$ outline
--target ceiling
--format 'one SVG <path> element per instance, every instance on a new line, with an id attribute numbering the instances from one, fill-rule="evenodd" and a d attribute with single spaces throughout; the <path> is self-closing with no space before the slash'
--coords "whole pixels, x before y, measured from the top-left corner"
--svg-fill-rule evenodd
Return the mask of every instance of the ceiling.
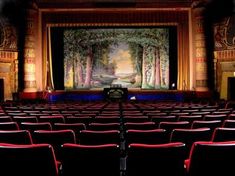
<path id="1" fill-rule="evenodd" d="M 36 0 L 37 3 L 39 7 L 43 8 L 44 7 L 49 7 L 53 8 L 60 7 L 186 7 L 190 6 L 193 0 Z"/>

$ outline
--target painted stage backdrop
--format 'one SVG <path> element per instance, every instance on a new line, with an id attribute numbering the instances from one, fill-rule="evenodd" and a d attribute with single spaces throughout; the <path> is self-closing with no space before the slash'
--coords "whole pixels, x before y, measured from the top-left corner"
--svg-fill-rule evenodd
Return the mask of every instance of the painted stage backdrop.
<path id="1" fill-rule="evenodd" d="M 84 88 L 101 88 L 108 87 L 112 84 L 119 84 L 123 87 L 132 88 L 155 89 L 169 89 L 169 32 L 167 28 L 96 28 L 92 29 L 78 28 L 76 29 L 66 29 L 64 32 L 64 84 L 66 90 L 74 90 Z"/>

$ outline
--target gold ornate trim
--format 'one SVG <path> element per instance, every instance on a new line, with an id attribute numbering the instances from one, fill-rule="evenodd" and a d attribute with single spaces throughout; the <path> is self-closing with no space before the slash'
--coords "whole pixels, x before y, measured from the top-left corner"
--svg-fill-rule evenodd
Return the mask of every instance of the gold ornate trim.
<path id="1" fill-rule="evenodd" d="M 190 9 L 186 8 L 180 9 L 175 8 L 173 9 L 155 9 L 148 8 L 146 9 L 134 9 L 122 10 L 118 9 L 112 10 L 88 9 L 80 11 L 78 10 L 70 11 L 64 11 L 56 10 L 48 11 L 40 9 L 40 19 L 42 19 L 42 41 L 43 45 L 42 52 L 42 60 L 43 64 L 42 79 L 44 82 L 42 86 L 45 88 L 47 87 L 48 69 L 47 71 L 48 57 L 49 56 L 48 49 L 48 32 L 48 28 L 53 27 L 101 27 L 118 26 L 122 27 L 131 26 L 177 26 L 178 50 L 178 90 L 183 90 L 184 87 L 188 91 L 190 88 L 189 63 L 190 63 L 189 46 L 189 14 Z"/>
<path id="2" fill-rule="evenodd" d="M 18 52 L 0 51 L 0 78 L 4 79 L 4 99 L 6 100 L 8 100 L 12 99 L 12 93 L 17 92 L 18 90 Z"/>
<path id="3" fill-rule="evenodd" d="M 219 61 L 229 61 L 234 60 L 235 56 L 235 50 L 224 50 L 222 51 L 214 51 L 214 58 L 218 60 Z"/>
<path id="4" fill-rule="evenodd" d="M 6 62 L 4 63 L 11 62 L 14 60 L 17 60 L 18 58 L 18 52 L 14 52 L 4 51 L 0 51 L 0 62 Z"/>

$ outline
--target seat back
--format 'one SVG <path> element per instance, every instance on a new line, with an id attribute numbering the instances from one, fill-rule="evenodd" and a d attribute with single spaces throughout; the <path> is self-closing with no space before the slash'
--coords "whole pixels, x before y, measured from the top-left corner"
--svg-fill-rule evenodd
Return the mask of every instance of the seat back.
<path id="1" fill-rule="evenodd" d="M 145 175 L 152 176 L 156 175 L 159 176 L 183 176 L 184 174 L 184 166 L 185 150 L 185 146 L 184 144 L 179 142 L 180 143 L 172 143 L 152 145 L 140 144 L 131 144 L 128 146 L 127 167 L 126 165 L 127 171 L 127 175 L 130 176 L 141 176 Z"/>
<path id="2" fill-rule="evenodd" d="M 203 127 L 210 128 L 212 130 L 213 130 L 217 127 L 219 127 L 223 124 L 222 123 L 220 120 L 216 120 L 206 121 L 207 120 L 197 121 L 198 120 L 194 121 L 193 122 L 191 126 L 192 129 L 199 128 L 205 128 Z"/>
<path id="3" fill-rule="evenodd" d="M 128 122 L 124 123 L 125 127 L 125 129 L 129 130 L 128 129 L 143 130 L 149 130 L 156 129 L 157 127 L 154 122 L 150 122 L 149 121 L 145 122 L 136 122 L 138 123 Z"/>
<path id="4" fill-rule="evenodd" d="M 32 144 L 33 142 L 32 143 L 32 138 L 30 132 L 26 130 L 14 130 L 12 131 L 0 131 L 0 143 L 4 143 L 19 144 Z"/>
<path id="5" fill-rule="evenodd" d="M 69 116 L 65 118 L 65 122 L 68 123 L 85 123 L 83 124 L 87 125 L 92 121 L 92 117 L 88 116 L 83 116 L 79 117 L 75 116 Z"/>
<path id="6" fill-rule="evenodd" d="M 126 137 L 126 144 L 128 145 L 132 143 L 136 143 L 151 144 L 156 144 L 167 143 L 169 141 L 168 136 L 166 132 L 166 130 L 162 129 L 157 129 L 153 130 L 127 130 L 125 135 Z"/>
<path id="7" fill-rule="evenodd" d="M 120 121 L 120 116 L 106 116 L 102 115 L 104 116 L 96 116 L 93 120 L 94 123 L 119 123 Z"/>
<path id="8" fill-rule="evenodd" d="M 102 131 L 107 130 L 120 130 L 120 123 L 90 123 L 87 128 L 89 129 L 87 130 L 98 130 Z"/>
<path id="9" fill-rule="evenodd" d="M 39 130 L 52 130 L 52 127 L 50 123 L 48 122 L 34 123 L 28 122 L 24 122 L 20 124 L 21 128 L 22 129 L 27 130 L 31 132 L 31 135 L 34 131 Z"/>
<path id="10" fill-rule="evenodd" d="M 235 120 L 232 120 L 228 119 L 230 120 L 224 120 L 222 127 L 227 128 L 235 128 Z"/>
<path id="11" fill-rule="evenodd" d="M 171 134 L 170 138 L 170 142 L 181 142 L 185 143 L 186 147 L 186 155 L 188 158 L 190 150 L 193 143 L 197 141 L 210 141 L 212 134 L 210 128 L 199 128 L 197 129 L 174 129 Z"/>
<path id="12" fill-rule="evenodd" d="M 12 116 L 1 116 L 0 114 L 0 123 L 5 122 L 12 122 L 13 121 L 11 117 Z"/>
<path id="13" fill-rule="evenodd" d="M 123 120 L 122 118 L 123 122 L 145 122 L 149 121 L 149 120 L 148 116 L 141 115 L 137 116 L 139 115 L 127 115 L 123 116 Z"/>
<path id="14" fill-rule="evenodd" d="M 89 145 L 98 145 L 111 143 L 119 145 L 120 141 L 120 132 L 117 130 L 98 131 L 86 130 L 82 130 L 80 133 L 80 144 Z"/>
<path id="15" fill-rule="evenodd" d="M 37 144 L 44 143 L 46 143 L 52 145 L 55 151 L 55 153 L 58 159 L 60 159 L 60 155 L 61 145 L 65 143 L 76 143 L 76 139 L 75 134 L 72 130 L 62 130 L 52 131 L 40 130 L 38 131 L 34 131 L 33 136 L 33 142 Z"/>
<path id="16" fill-rule="evenodd" d="M 161 115 L 163 116 L 157 115 L 159 116 L 153 116 L 151 117 L 151 121 L 155 122 L 158 126 L 160 122 L 173 122 L 177 121 L 177 120 L 176 116 L 172 116 L 171 114 L 171 116 L 167 115 Z"/>
<path id="17" fill-rule="evenodd" d="M 227 119 L 227 114 L 207 114 L 209 115 L 205 115 L 203 120 L 210 120 L 208 121 L 215 120 L 219 120 L 223 121 Z"/>
<path id="18" fill-rule="evenodd" d="M 58 169 L 56 163 L 56 159 L 55 157 L 53 148 L 49 144 L 31 145 L 20 145 L 0 144 L 0 175 L 7 175 L 11 176 L 15 175 L 30 176 L 58 176 Z"/>
<path id="19" fill-rule="evenodd" d="M 37 117 L 35 116 L 29 116 L 23 117 L 19 116 L 21 117 L 13 117 L 13 121 L 17 122 L 19 125 L 24 122 L 28 122 L 37 123 L 38 121 L 37 122 Z"/>
<path id="20" fill-rule="evenodd" d="M 63 116 L 61 115 L 53 115 L 49 116 L 40 116 L 38 119 L 39 122 L 50 122 L 53 127 L 54 123 L 65 123 L 65 120 Z"/>
<path id="21" fill-rule="evenodd" d="M 191 150 L 190 155 L 189 162 L 187 168 L 187 169 L 189 176 L 202 176 L 215 175 L 228 176 L 233 175 L 234 171 L 235 153 L 235 142 L 233 141 L 231 142 L 195 142 Z"/>
<path id="22" fill-rule="evenodd" d="M 1 123 L 0 124 L 0 130 L 19 130 L 19 127 L 17 123 L 15 122 L 3 122 Z"/>
<path id="23" fill-rule="evenodd" d="M 84 176 L 90 176 L 94 175 L 101 176 L 120 176 L 120 162 L 119 149 L 118 145 L 114 144 L 98 145 L 86 146 L 88 145 L 68 144 L 64 144 L 62 147 L 62 160 L 61 160 L 63 167 L 63 176 L 73 176 L 77 175 Z"/>
<path id="24" fill-rule="evenodd" d="M 164 121 L 159 123 L 159 128 L 165 129 L 170 131 L 177 128 L 189 128 L 189 122 L 187 121 L 170 122 L 166 122 Z"/>
<path id="25" fill-rule="evenodd" d="M 235 128 L 218 128 L 214 129 L 213 135 L 211 140 L 215 142 L 230 141 L 235 141 Z"/>
<path id="26" fill-rule="evenodd" d="M 78 144 L 78 142 L 80 137 L 79 136 L 81 130 L 85 130 L 86 129 L 86 125 L 83 123 L 55 123 L 54 126 L 54 130 L 73 130 L 76 136 L 76 140 Z"/>
<path id="27" fill-rule="evenodd" d="M 195 120 L 202 120 L 203 119 L 202 115 L 186 115 L 188 116 L 184 115 L 186 116 L 180 116 L 178 117 L 178 121 L 187 121 L 191 123 Z"/>

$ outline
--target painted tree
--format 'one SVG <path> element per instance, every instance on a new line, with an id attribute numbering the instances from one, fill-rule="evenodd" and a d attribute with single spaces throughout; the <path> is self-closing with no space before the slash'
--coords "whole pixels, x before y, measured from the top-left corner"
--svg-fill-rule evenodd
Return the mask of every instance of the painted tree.
<path id="1" fill-rule="evenodd" d="M 146 49 L 147 48 L 143 47 L 143 53 L 142 68 L 142 88 L 146 88 L 147 82 L 147 70 L 146 72 L 147 69 L 146 56 L 147 54 L 146 53 Z"/>
<path id="2" fill-rule="evenodd" d="M 156 71 L 155 76 L 155 88 L 158 89 L 161 87 L 160 76 L 161 72 L 160 74 L 160 52 L 159 47 L 156 47 L 155 52 L 155 64 L 156 62 L 155 71 Z"/>
<path id="3" fill-rule="evenodd" d="M 82 36 L 83 36 L 86 34 L 86 30 L 77 30 L 69 29 L 71 30 L 66 30 L 64 33 L 64 53 L 68 64 L 65 65 L 66 69 L 71 70 L 72 68 L 73 72 L 73 80 L 72 87 L 67 87 L 70 88 L 76 88 L 83 87 L 84 83 L 83 73 L 84 71 L 83 64 L 84 66 L 84 56 L 85 54 L 84 49 L 86 46 L 84 43 Z M 71 68 L 67 68 L 68 66 Z M 76 81 L 76 85 L 75 83 Z"/>
<path id="4" fill-rule="evenodd" d="M 90 88 L 91 79 L 92 73 L 92 69 L 93 55 L 92 48 L 91 45 L 88 49 L 88 52 L 86 58 L 87 58 L 86 61 L 86 71 L 85 86 L 84 84 L 85 88 Z"/>

